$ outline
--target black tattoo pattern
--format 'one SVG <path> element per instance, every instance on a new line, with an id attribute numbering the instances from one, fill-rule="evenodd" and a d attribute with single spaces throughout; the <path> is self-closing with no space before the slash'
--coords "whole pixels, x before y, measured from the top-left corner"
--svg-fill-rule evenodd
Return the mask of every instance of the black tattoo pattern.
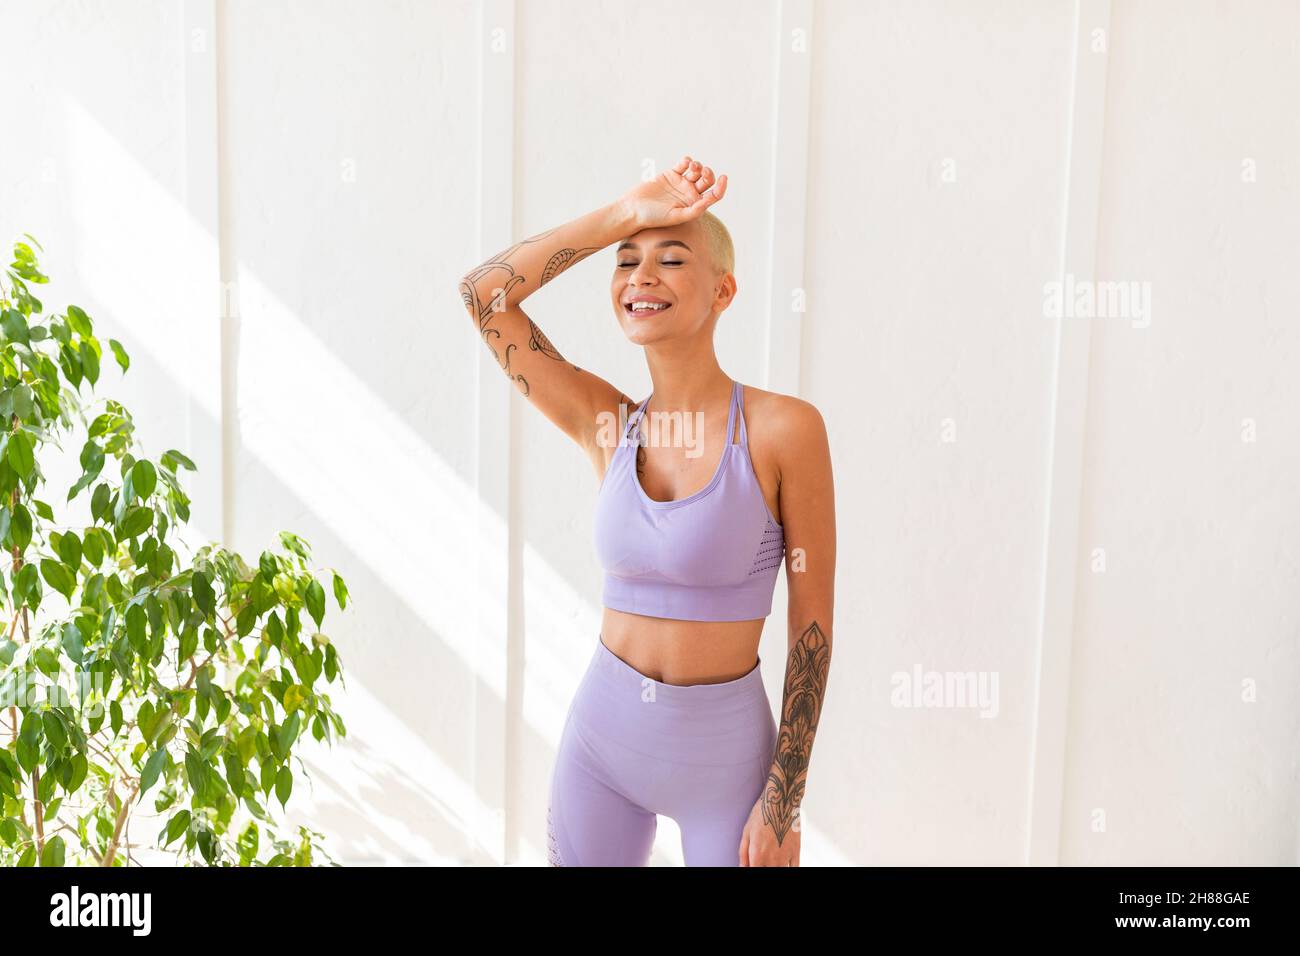
<path id="1" fill-rule="evenodd" d="M 561 250 L 552 256 L 544 268 L 539 285 L 543 285 L 572 265 L 599 250 L 593 247 L 576 250 L 570 248 Z"/>
<path id="2" fill-rule="evenodd" d="M 630 431 L 630 440 L 636 442 L 636 450 L 634 460 L 634 466 L 638 482 L 644 489 L 644 482 L 647 459 L 646 446 L 640 440 L 642 433 L 641 423 L 644 419 L 645 412 L 643 411 L 641 418 L 635 421 Z M 620 402 L 634 411 L 638 404 L 628 397 L 620 393 Z"/>
<path id="3" fill-rule="evenodd" d="M 532 350 L 539 351 L 555 360 L 564 361 L 562 356 L 538 326 L 530 318 L 529 323 L 531 334 L 529 345 Z"/>
<path id="4" fill-rule="evenodd" d="M 823 702 L 830 662 L 830 642 L 814 620 L 790 649 L 783 697 L 782 716 L 773 763 L 762 798 L 763 822 L 773 828 L 779 846 L 795 824 L 803 798 L 808 765 Z"/>
<path id="5" fill-rule="evenodd" d="M 465 309 L 476 318 L 479 332 L 494 358 L 510 380 L 519 384 L 525 396 L 530 394 L 529 384 L 522 375 L 510 370 L 510 352 L 518 346 L 512 344 L 506 346 L 504 357 L 494 347 L 492 339 L 501 339 L 501 331 L 492 325 L 493 317 L 504 311 L 510 292 L 528 279 L 517 273 L 509 261 L 522 246 L 543 240 L 556 231 L 552 229 L 517 243 L 498 253 L 467 274 L 459 285 Z M 547 261 L 538 285 L 543 285 L 577 262 L 598 251 L 597 246 L 580 249 L 567 248 L 555 252 Z M 529 348 L 557 361 L 566 361 L 538 326 L 530 320 Z M 478 293 L 478 284 L 493 273 L 502 273 L 502 284 L 491 300 L 485 304 Z M 581 370 L 573 364 L 574 371 Z"/>

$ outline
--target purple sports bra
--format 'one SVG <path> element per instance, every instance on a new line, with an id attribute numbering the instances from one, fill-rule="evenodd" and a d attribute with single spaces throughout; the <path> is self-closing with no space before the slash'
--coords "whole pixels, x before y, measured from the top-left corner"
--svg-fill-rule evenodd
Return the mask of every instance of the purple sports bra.
<path id="1" fill-rule="evenodd" d="M 630 417 L 600 486 L 594 520 L 594 539 L 597 556 L 605 572 L 602 603 L 612 609 L 653 617 L 705 621 L 759 620 L 770 614 L 775 583 L 786 552 L 783 527 L 775 521 L 763 496 L 749 453 L 743 410 L 743 388 L 734 380 L 726 432 L 727 444 L 711 481 L 698 493 L 673 501 L 654 501 L 645 492 L 635 472 L 635 451 L 645 436 L 639 427 L 652 392 Z M 740 421 L 739 442 L 732 442 L 737 414 Z"/>

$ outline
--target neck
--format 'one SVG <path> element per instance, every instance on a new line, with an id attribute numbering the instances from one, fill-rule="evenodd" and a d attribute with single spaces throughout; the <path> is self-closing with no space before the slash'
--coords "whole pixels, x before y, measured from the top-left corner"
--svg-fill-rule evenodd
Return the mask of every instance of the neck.
<path id="1" fill-rule="evenodd" d="M 711 349 L 706 353 L 684 357 L 665 353 L 662 347 L 646 347 L 647 362 L 652 379 L 653 403 L 656 410 L 700 410 L 718 400 L 718 396 L 725 392 L 729 401 L 732 379 L 720 367 Z"/>

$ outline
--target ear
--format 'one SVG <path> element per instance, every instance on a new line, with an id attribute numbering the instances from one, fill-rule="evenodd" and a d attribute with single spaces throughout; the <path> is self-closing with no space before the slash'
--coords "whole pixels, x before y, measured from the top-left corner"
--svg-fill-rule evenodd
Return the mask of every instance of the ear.
<path id="1" fill-rule="evenodd" d="M 722 308 L 729 306 L 737 294 L 737 284 L 734 275 L 729 272 L 723 274 L 718 281 L 715 291 L 715 299 Z"/>

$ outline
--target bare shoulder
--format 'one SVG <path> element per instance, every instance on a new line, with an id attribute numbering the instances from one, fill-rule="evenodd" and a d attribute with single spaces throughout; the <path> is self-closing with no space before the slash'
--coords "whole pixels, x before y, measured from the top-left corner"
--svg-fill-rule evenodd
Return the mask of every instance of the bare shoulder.
<path id="1" fill-rule="evenodd" d="M 751 445 L 755 451 L 780 466 L 802 460 L 826 447 L 827 438 L 824 420 L 818 408 L 812 403 L 798 397 L 761 389 L 746 385 L 745 390 L 745 422 Z"/>

